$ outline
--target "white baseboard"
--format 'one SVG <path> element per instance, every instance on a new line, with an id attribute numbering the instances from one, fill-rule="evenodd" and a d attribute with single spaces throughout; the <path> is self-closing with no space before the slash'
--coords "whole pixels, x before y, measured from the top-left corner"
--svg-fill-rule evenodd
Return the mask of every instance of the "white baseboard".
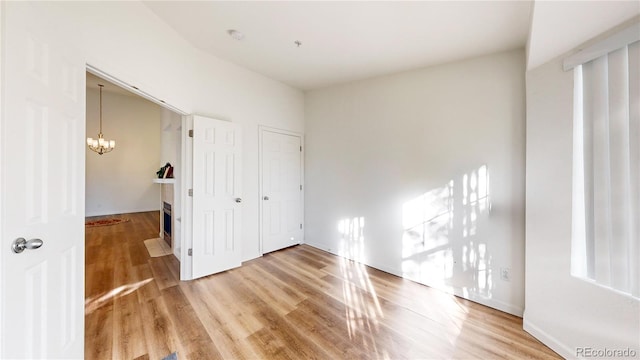
<path id="1" fill-rule="evenodd" d="M 85 213 L 85 217 L 105 216 L 108 215 L 117 215 L 133 213 L 146 212 L 156 211 L 160 211 L 160 208 L 157 208 L 153 209 L 136 209 L 130 210 L 132 209 L 126 210 L 106 210 L 98 212 L 87 212 Z"/>
<path id="2" fill-rule="evenodd" d="M 246 262 L 259 258 L 263 256 L 262 254 L 258 254 L 256 255 L 251 255 L 242 259 L 241 261 L 242 263 Z"/>
<path id="3" fill-rule="evenodd" d="M 553 336 L 549 334 L 536 325 L 527 319 L 526 311 L 523 318 L 523 329 L 544 344 L 550 348 L 558 354 L 566 359 L 572 359 L 577 358 L 576 353 L 572 349 L 561 342 Z"/>
<path id="4" fill-rule="evenodd" d="M 489 299 L 478 296 L 474 296 L 474 294 L 469 294 L 472 296 L 465 296 L 462 288 L 455 288 L 451 289 L 447 288 L 442 288 L 428 284 L 420 283 L 422 284 L 459 297 L 511 314 L 519 317 L 523 316 L 524 309 L 521 307 L 494 299 Z M 402 272 L 391 266 L 381 264 L 369 263 L 365 263 L 365 265 L 370 266 L 374 268 L 403 278 Z M 335 251 L 324 244 L 307 243 L 307 245 L 326 251 L 335 255 L 342 256 Z"/>

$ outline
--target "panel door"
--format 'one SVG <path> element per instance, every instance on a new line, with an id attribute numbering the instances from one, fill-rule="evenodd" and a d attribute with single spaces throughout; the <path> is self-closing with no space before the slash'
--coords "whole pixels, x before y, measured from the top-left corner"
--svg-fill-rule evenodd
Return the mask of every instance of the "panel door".
<path id="1" fill-rule="evenodd" d="M 3 12 L 1 141 L 0 173 L 1 179 L 1 241 L 0 247 L 2 279 L 0 290 L 2 302 L 1 325 L 1 358 L 82 358 L 84 349 L 84 204 L 85 65 L 76 51 L 66 46 L 74 40 L 74 30 L 63 24 L 55 23 L 54 9 L 45 3 L 1 2 Z M 42 240 L 43 246 L 17 253 L 11 251 L 11 243 L 18 238 Z"/>
<path id="2" fill-rule="evenodd" d="M 302 213 L 301 138 L 298 136 L 263 130 L 262 137 L 262 252 L 267 253 L 301 243 L 303 235 L 302 226 Z"/>
<path id="3" fill-rule="evenodd" d="M 241 266 L 241 226 L 242 144 L 242 132 L 239 124 L 193 115 L 193 238 L 192 242 L 193 264 L 193 279 Z"/>

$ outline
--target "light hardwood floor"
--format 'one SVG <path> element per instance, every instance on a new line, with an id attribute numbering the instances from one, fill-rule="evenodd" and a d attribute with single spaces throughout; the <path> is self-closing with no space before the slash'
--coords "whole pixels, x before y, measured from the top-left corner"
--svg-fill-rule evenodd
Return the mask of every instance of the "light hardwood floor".
<path id="1" fill-rule="evenodd" d="M 522 319 L 344 259 L 305 245 L 289 248 L 246 262 L 240 268 L 188 282 L 179 282 L 179 263 L 173 255 L 151 259 L 143 243 L 145 239 L 158 237 L 158 212 L 123 214 L 132 221 L 123 224 L 86 229 L 85 354 L 86 359 L 161 359 L 177 350 L 178 359 L 443 359 L 559 358 L 556 354 L 522 330 Z"/>

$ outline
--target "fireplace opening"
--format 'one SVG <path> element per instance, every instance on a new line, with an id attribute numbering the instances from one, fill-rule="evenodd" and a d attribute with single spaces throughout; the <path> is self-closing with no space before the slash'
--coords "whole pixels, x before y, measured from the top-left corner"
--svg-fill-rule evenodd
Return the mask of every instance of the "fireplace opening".
<path id="1" fill-rule="evenodd" d="M 164 239 L 171 248 L 172 242 L 172 231 L 171 227 L 172 221 L 172 215 L 171 204 L 167 203 L 168 202 L 163 202 L 163 229 Z"/>

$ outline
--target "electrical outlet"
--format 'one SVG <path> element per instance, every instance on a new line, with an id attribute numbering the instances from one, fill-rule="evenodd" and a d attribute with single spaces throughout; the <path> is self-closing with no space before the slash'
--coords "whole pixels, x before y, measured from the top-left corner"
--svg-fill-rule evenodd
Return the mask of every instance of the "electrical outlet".
<path id="1" fill-rule="evenodd" d="M 500 279 L 504 281 L 510 281 L 510 268 L 500 268 Z"/>

